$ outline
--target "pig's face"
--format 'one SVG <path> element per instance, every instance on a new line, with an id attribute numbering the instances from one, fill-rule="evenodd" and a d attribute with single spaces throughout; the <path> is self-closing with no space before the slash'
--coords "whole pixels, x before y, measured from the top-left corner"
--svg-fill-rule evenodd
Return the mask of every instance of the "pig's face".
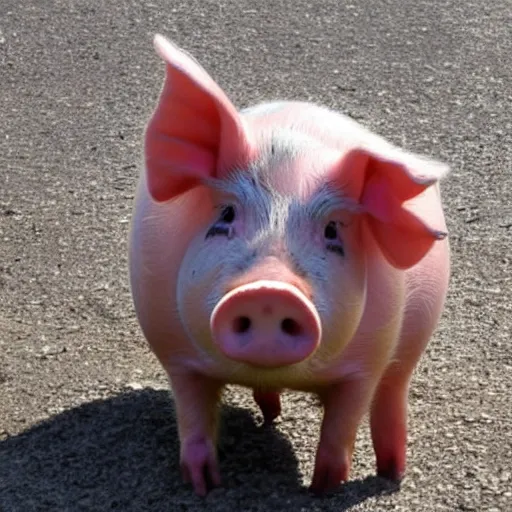
<path id="1" fill-rule="evenodd" d="M 305 151 L 282 140 L 273 142 L 264 156 L 250 168 L 233 173 L 227 179 L 210 182 L 214 206 L 211 219 L 190 245 L 180 270 L 178 285 L 178 306 L 182 321 L 191 338 L 201 350 L 214 358 L 227 356 L 217 338 L 211 316 L 215 308 L 229 292 L 262 281 L 274 283 L 271 288 L 279 287 L 279 283 L 291 288 L 291 295 L 299 294 L 298 322 L 305 325 L 291 324 L 291 330 L 314 331 L 319 340 L 311 349 L 279 357 L 280 348 L 272 346 L 273 331 L 267 329 L 260 337 L 246 338 L 242 343 L 262 344 L 254 347 L 256 354 L 267 349 L 281 364 L 255 357 L 259 364 L 252 365 L 253 358 L 236 357 L 245 372 L 282 372 L 306 370 L 307 366 L 320 365 L 338 355 L 355 333 L 363 311 L 365 298 L 365 258 L 361 248 L 359 217 L 354 213 L 355 204 L 320 178 L 339 158 L 339 154 L 323 148 L 309 148 Z M 250 310 L 243 318 L 252 318 L 252 308 L 265 307 L 267 296 L 258 301 L 260 291 L 254 291 L 254 301 L 244 306 Z M 277 309 L 285 306 L 290 296 L 279 291 L 275 301 Z M 291 309 L 297 312 L 294 298 Z M 320 331 L 314 326 L 315 322 L 320 323 Z M 239 299 L 235 297 L 233 301 L 236 307 Z"/>

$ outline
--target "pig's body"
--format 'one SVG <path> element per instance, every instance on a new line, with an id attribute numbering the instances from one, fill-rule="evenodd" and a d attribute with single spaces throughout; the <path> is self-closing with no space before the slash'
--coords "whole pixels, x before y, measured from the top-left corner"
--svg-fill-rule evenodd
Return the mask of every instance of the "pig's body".
<path id="1" fill-rule="evenodd" d="M 278 228 L 279 217 L 263 230 L 266 241 L 261 241 L 262 226 L 248 242 L 230 242 L 238 255 L 219 253 L 216 262 L 205 264 L 204 272 L 195 258 L 195 246 L 199 252 L 218 214 L 209 183 L 199 183 L 158 202 L 146 178 L 152 171 L 143 171 L 137 192 L 130 247 L 131 287 L 140 324 L 147 339 L 170 378 L 176 402 L 183 472 L 201 495 L 206 491 L 205 470 L 215 484 L 220 480 L 215 456 L 216 408 L 222 386 L 227 383 L 245 385 L 255 389 L 255 397 L 268 421 L 279 413 L 279 389 L 288 388 L 318 393 L 326 408 L 313 480 L 315 490 L 329 489 L 348 477 L 354 440 L 362 415 L 371 407 L 372 432 L 379 474 L 399 479 L 405 468 L 407 391 L 411 375 L 436 326 L 443 307 L 449 279 L 449 246 L 440 233 L 446 230 L 437 181 L 445 170 L 398 149 L 345 116 L 311 104 L 283 102 L 260 105 L 241 112 L 241 125 L 250 131 L 252 148 L 260 148 L 249 161 L 253 178 L 265 183 L 261 195 L 270 188 L 288 212 L 309 200 L 316 185 L 331 180 L 332 163 L 348 158 L 352 150 L 361 149 L 405 165 L 434 169 L 435 179 L 406 204 L 409 211 L 437 229 L 433 237 L 437 239 L 415 264 L 397 263 L 401 257 L 396 248 L 382 249 L 370 228 L 350 211 L 343 213 L 341 225 L 348 219 L 343 249 L 358 253 L 354 264 L 346 254 L 346 265 L 354 265 L 351 278 L 338 289 L 330 276 L 321 277 L 324 261 L 335 256 L 304 255 L 301 275 L 289 261 L 301 258 L 301 251 L 313 251 L 304 240 L 308 226 L 283 241 L 287 227 Z M 267 358 L 259 364 L 246 363 L 259 357 L 258 351 L 232 359 L 224 341 L 211 341 L 210 327 L 215 331 L 217 319 L 212 309 L 229 290 L 242 290 L 243 301 L 250 283 L 285 283 L 286 289 L 276 292 L 291 304 L 311 304 L 319 316 L 300 310 L 298 315 L 319 337 L 315 346 L 293 364 L 270 365 Z M 196 272 L 209 278 L 195 278 Z M 205 79 L 196 71 L 197 80 Z M 161 52 L 173 52 L 171 46 Z"/>
<path id="2" fill-rule="evenodd" d="M 215 214 L 207 187 L 197 187 L 175 201 L 160 203 L 153 201 L 146 186 L 145 173 L 142 173 L 137 191 L 131 245 L 132 286 L 138 314 L 143 331 L 160 361 L 168 371 L 174 365 L 181 369 L 188 368 L 230 383 L 254 386 L 260 383 L 242 374 L 233 375 L 232 365 L 227 361 L 204 357 L 199 348 L 191 343 L 182 325 L 177 306 L 177 295 L 168 291 L 176 290 L 179 270 L 186 250 L 196 234 L 210 222 Z M 311 373 L 281 383 L 280 374 L 265 384 L 303 390 L 313 389 L 321 383 L 363 372 L 376 351 L 371 345 L 378 342 L 374 337 L 375 328 L 390 322 L 394 318 L 400 324 L 399 333 L 386 356 L 391 362 L 399 360 L 408 366 L 414 366 L 436 324 L 442 309 L 448 281 L 449 267 L 449 251 L 448 240 L 435 244 L 428 255 L 413 267 L 404 271 L 393 269 L 382 257 L 375 276 L 368 275 L 367 290 L 386 290 L 381 294 L 373 292 L 368 295 L 365 308 L 366 314 L 355 337 L 347 347 L 350 357 L 346 354 Z M 260 130 L 259 138 L 266 139 L 278 127 L 301 136 L 306 135 L 327 145 L 346 151 L 362 143 L 368 146 L 397 149 L 348 117 L 315 105 L 292 102 L 275 102 L 247 109 L 241 113 L 253 118 Z M 439 186 L 426 190 L 410 209 L 414 210 L 428 210 L 430 221 L 441 230 L 446 229 L 439 193 Z M 389 276 L 386 286 L 379 284 L 382 275 Z M 396 300 L 389 300 L 393 289 L 397 290 Z"/>

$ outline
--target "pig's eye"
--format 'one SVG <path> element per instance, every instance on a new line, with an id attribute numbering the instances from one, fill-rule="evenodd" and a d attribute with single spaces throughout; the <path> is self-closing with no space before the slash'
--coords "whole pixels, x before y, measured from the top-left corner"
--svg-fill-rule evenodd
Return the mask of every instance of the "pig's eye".
<path id="1" fill-rule="evenodd" d="M 229 205 L 225 207 L 224 207 L 221 213 L 220 220 L 221 222 L 226 223 L 228 224 L 233 222 L 235 218 L 235 210 L 233 206 Z"/>
<path id="2" fill-rule="evenodd" d="M 326 226 L 324 232 L 324 237 L 328 240 L 336 240 L 337 238 L 337 228 L 335 222 L 331 221 Z"/>
<path id="3" fill-rule="evenodd" d="M 206 235 L 206 239 L 218 235 L 223 235 L 229 238 L 233 237 L 233 226 L 229 226 L 231 225 L 235 219 L 235 210 L 233 206 L 229 205 L 222 208 L 221 213 L 219 219 L 208 231 Z"/>
<path id="4" fill-rule="evenodd" d="M 325 226 L 324 233 L 324 237 L 327 242 L 326 248 L 330 251 L 334 252 L 344 257 L 344 249 L 342 244 L 338 237 L 338 232 L 336 222 L 332 221 Z"/>

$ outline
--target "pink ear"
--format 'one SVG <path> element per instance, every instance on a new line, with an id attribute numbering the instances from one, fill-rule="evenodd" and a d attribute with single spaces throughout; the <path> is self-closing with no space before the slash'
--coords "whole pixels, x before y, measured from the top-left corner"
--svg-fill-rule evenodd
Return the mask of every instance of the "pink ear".
<path id="1" fill-rule="evenodd" d="M 165 201 L 185 192 L 207 178 L 219 177 L 230 168 L 246 165 L 251 157 L 252 148 L 247 129 L 237 111 L 221 89 L 198 63 L 162 36 L 156 35 L 154 41 L 156 50 L 167 63 L 165 83 L 156 109 L 147 127 L 145 137 L 145 154 L 148 188 L 153 198 L 158 201 Z"/>
<path id="2" fill-rule="evenodd" d="M 396 161 L 388 160 L 362 149 L 354 149 L 344 158 L 335 180 L 345 193 L 358 201 L 372 233 L 386 258 L 394 267 L 406 269 L 414 265 L 424 257 L 435 241 L 444 239 L 448 234 L 429 227 L 425 220 L 413 214 L 404 207 L 404 202 L 420 194 L 428 187 L 434 185 L 447 170 L 445 166 L 429 161 L 415 160 L 416 166 Z"/>

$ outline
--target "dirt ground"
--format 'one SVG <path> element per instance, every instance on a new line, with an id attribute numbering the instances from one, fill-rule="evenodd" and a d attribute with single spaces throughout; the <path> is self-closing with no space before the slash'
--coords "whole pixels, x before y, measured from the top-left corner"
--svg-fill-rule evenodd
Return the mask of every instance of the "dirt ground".
<path id="1" fill-rule="evenodd" d="M 190 0 L 174 1 L 0 0 L 0 511 L 295 511 L 512 511 L 512 357 L 511 352 L 512 286 L 512 5 L 509 0 L 327 1 Z M 307 491 L 312 474 L 321 410 L 309 395 L 286 393 L 282 415 L 274 428 L 261 428 L 261 419 L 247 391 L 230 387 L 223 410 L 220 455 L 224 486 L 201 500 L 179 478 L 176 428 L 165 376 L 143 339 L 136 322 L 127 279 L 127 234 L 135 185 L 141 163 L 143 130 L 161 87 L 164 67 L 152 48 L 153 33 L 161 32 L 194 54 L 240 107 L 273 98 L 312 100 L 343 111 L 402 146 L 449 162 L 453 170 L 443 186 L 452 252 L 452 278 L 444 316 L 414 378 L 410 401 L 409 472 L 399 489 L 377 478 L 366 423 L 362 426 L 356 448 L 352 480 L 321 499 Z"/>

